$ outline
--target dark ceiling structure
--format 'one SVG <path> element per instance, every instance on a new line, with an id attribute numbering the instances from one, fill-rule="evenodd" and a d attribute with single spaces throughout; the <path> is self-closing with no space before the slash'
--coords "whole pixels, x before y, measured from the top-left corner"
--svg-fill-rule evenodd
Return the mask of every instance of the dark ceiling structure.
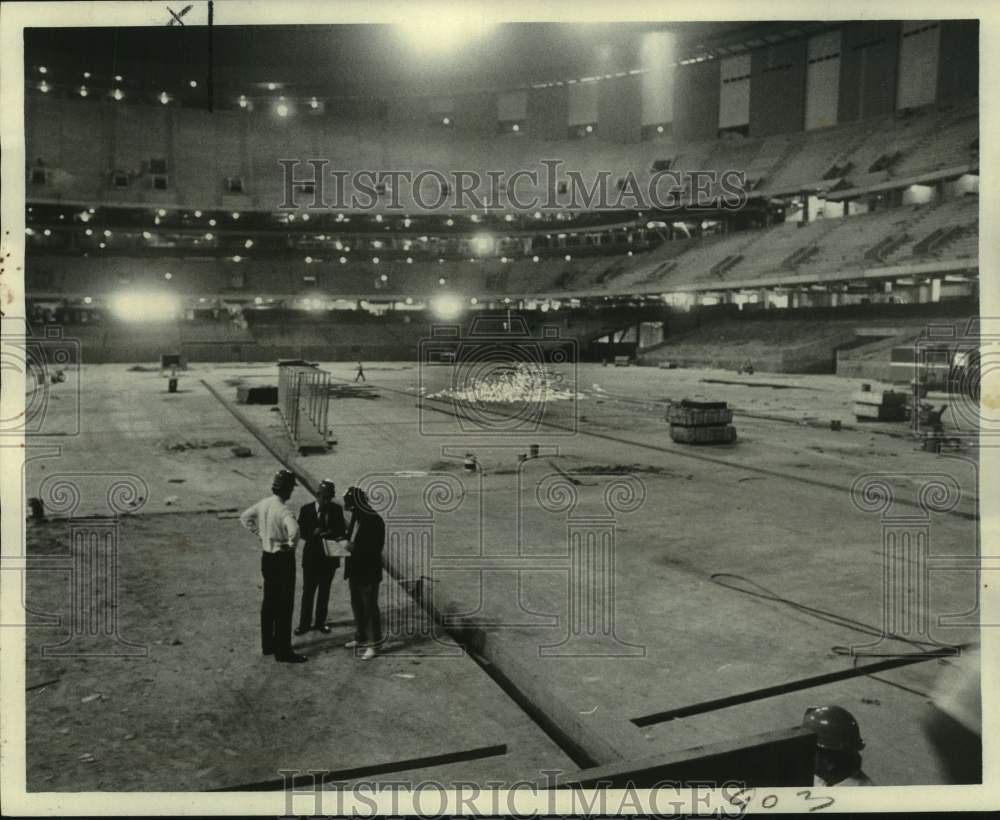
<path id="1" fill-rule="evenodd" d="M 271 85 L 297 95 L 318 95 L 326 99 L 399 96 L 413 94 L 473 92 L 525 86 L 536 83 L 639 68 L 641 35 L 651 31 L 668 31 L 676 37 L 677 58 L 720 57 L 815 32 L 830 25 L 822 22 L 709 22 L 675 23 L 661 21 L 645 23 L 577 24 L 571 23 L 505 23 L 451 52 L 430 57 L 414 55 L 407 42 L 405 25 L 366 24 L 318 25 L 110 28 L 36 28 L 25 31 L 26 77 L 37 78 L 38 66 L 45 66 L 49 83 L 70 85 L 77 83 L 109 84 L 119 75 L 124 88 L 143 93 L 186 86 L 194 79 L 205 94 L 210 84 L 218 95 L 244 94 Z"/>

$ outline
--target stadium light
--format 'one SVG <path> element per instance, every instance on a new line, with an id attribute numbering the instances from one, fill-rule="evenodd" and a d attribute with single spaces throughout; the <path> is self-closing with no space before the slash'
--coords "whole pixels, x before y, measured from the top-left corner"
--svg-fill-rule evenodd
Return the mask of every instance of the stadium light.
<path id="1" fill-rule="evenodd" d="M 475 252 L 479 255 L 487 255 L 493 247 L 493 237 L 489 234 L 481 233 L 475 235 L 472 240 L 472 246 Z"/>
<path id="2" fill-rule="evenodd" d="M 452 294 L 443 294 L 432 298 L 431 305 L 432 310 L 437 317 L 441 319 L 452 319 L 457 317 L 462 311 L 462 303 L 460 299 Z"/>
<path id="3" fill-rule="evenodd" d="M 179 311 L 180 301 L 176 296 L 167 292 L 148 291 L 150 292 L 122 292 L 114 295 L 110 301 L 110 306 L 114 314 L 123 320 L 134 322 L 164 321 L 174 318 Z"/>

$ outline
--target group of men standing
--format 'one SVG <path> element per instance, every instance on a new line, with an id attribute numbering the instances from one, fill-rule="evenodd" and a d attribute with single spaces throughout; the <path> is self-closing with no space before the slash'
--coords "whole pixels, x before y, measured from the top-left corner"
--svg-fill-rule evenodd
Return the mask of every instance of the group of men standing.
<path id="1" fill-rule="evenodd" d="M 307 657 L 294 651 L 291 644 L 296 578 L 295 556 L 299 541 L 303 541 L 302 556 L 303 588 L 299 623 L 293 634 L 300 636 L 314 629 L 327 635 L 332 631 L 326 622 L 331 585 L 342 559 L 329 555 L 325 542 L 338 542 L 347 552 L 344 575 L 349 583 L 350 597 L 355 623 L 355 638 L 346 644 L 347 648 L 363 650 L 360 657 L 365 660 L 373 658 L 383 639 L 378 601 L 385 533 L 384 521 L 371 507 L 363 490 L 352 486 L 345 492 L 343 507 L 336 499 L 334 481 L 325 478 L 317 488 L 316 500 L 302 505 L 296 517 L 287 505 L 296 485 L 296 477 L 290 470 L 282 469 L 275 474 L 271 487 L 271 494 L 244 511 L 240 517 L 241 524 L 260 538 L 263 597 L 260 616 L 262 653 L 284 663 L 304 663 Z M 345 511 L 351 516 L 346 522 Z"/>

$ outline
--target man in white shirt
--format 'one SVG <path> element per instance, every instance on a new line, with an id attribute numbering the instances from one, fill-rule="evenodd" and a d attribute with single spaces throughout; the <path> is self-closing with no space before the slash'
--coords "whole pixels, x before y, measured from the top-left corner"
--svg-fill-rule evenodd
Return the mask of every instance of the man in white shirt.
<path id="1" fill-rule="evenodd" d="M 287 663 L 302 663 L 309 659 L 292 651 L 291 640 L 296 573 L 295 550 L 299 537 L 299 528 L 295 516 L 285 505 L 293 493 L 296 481 L 294 473 L 282 468 L 275 475 L 271 485 L 272 494 L 244 511 L 240 516 L 241 524 L 260 538 L 262 551 L 261 572 L 263 579 L 263 599 L 261 609 L 261 642 L 263 655 L 273 655 L 276 661 Z"/>

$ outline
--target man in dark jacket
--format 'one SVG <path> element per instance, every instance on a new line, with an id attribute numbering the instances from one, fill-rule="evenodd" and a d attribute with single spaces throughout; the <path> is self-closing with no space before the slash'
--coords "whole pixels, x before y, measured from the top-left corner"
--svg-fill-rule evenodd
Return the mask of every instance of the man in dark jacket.
<path id="1" fill-rule="evenodd" d="M 300 508 L 298 519 L 300 534 L 304 541 L 302 558 L 303 588 L 299 623 L 295 635 L 302 635 L 314 628 L 327 635 L 331 630 L 326 623 L 330 591 L 335 572 L 340 563 L 340 558 L 326 556 L 323 540 L 338 540 L 346 537 L 346 528 L 342 506 L 335 501 L 335 486 L 333 480 L 325 479 L 318 485 L 316 501 L 305 504 Z M 313 607 L 315 598 L 315 618 Z"/>
<path id="2" fill-rule="evenodd" d="M 349 648 L 366 648 L 361 658 L 368 661 L 376 655 L 376 646 L 382 642 L 381 620 L 378 602 L 379 588 L 383 575 L 382 556 L 385 540 L 385 525 L 383 519 L 371 508 L 366 494 L 360 488 L 350 487 L 344 497 L 345 509 L 352 514 L 348 532 L 349 543 L 347 548 L 351 556 L 346 559 L 345 575 L 349 582 L 352 609 L 355 620 L 355 639 L 345 644 Z"/>

